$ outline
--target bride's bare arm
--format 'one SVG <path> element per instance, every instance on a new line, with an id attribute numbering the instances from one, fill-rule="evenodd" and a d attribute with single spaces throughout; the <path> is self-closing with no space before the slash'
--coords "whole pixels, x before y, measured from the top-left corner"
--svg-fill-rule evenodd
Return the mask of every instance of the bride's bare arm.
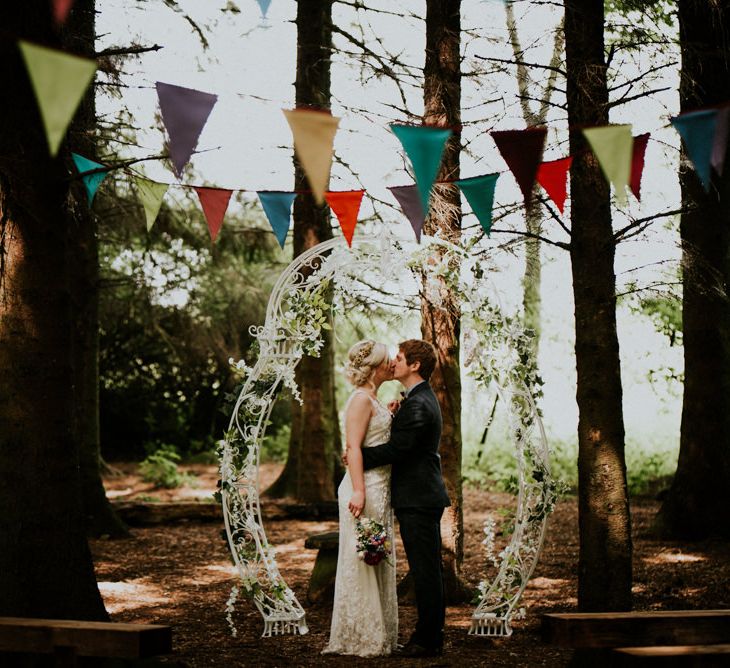
<path id="1" fill-rule="evenodd" d="M 353 487 L 353 494 L 348 505 L 350 511 L 356 518 L 360 516 L 365 504 L 365 488 L 362 450 L 362 446 L 371 416 L 371 402 L 366 395 L 358 393 L 351 400 L 345 418 L 346 445 L 347 465 Z"/>

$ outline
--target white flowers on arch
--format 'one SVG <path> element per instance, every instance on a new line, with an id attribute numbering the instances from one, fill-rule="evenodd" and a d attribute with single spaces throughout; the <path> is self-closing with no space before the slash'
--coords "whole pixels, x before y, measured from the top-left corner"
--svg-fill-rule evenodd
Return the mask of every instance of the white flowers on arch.
<path id="1" fill-rule="evenodd" d="M 454 294 L 461 307 L 463 364 L 480 385 L 493 385 L 507 409 L 509 427 L 515 443 L 518 494 L 512 534 L 508 544 L 498 558 L 491 552 L 494 542 L 494 522 L 485 521 L 487 556 L 498 569 L 494 580 L 481 582 L 469 634 L 491 636 L 510 636 L 512 619 L 525 613 L 517 606 L 538 559 L 548 517 L 556 501 L 559 485 L 550 477 L 548 444 L 534 398 L 540 391 L 540 382 L 530 351 L 529 340 L 518 321 L 503 314 L 492 283 L 485 278 L 484 261 L 475 254 L 471 245 L 459 246 L 435 237 L 423 236 L 421 245 L 412 253 L 386 234 L 376 243 L 357 239 L 349 249 L 339 239 L 326 240 L 297 257 L 280 276 L 270 295 L 264 326 L 253 328 L 260 354 L 252 369 L 239 362 L 245 378 L 233 410 L 229 428 L 219 446 L 222 503 L 226 534 L 241 583 L 233 587 L 225 611 L 234 636 L 236 631 L 232 618 L 235 602 L 241 590 L 254 601 L 264 620 L 263 636 L 308 632 L 304 610 L 282 577 L 263 526 L 258 485 L 259 454 L 269 416 L 278 392 L 284 385 L 299 399 L 293 371 L 304 354 L 318 355 L 331 302 L 341 306 L 371 289 L 362 284 L 362 276 L 377 274 L 381 291 L 396 288 L 405 275 L 414 285 L 423 285 L 423 294 L 436 307 L 441 307 L 441 291 L 445 285 Z"/>

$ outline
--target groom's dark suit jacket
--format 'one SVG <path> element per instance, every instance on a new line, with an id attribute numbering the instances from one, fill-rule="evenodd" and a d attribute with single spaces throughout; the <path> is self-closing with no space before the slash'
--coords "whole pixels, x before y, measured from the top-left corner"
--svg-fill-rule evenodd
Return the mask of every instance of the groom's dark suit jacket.
<path id="1" fill-rule="evenodd" d="M 364 469 L 369 469 L 392 463 L 391 493 L 393 509 L 422 507 L 431 508 L 442 508 L 450 504 L 441 473 L 440 455 L 438 451 L 442 428 L 442 418 L 438 400 L 427 381 L 415 386 L 403 401 L 392 422 L 390 439 L 388 443 L 362 449 Z"/>

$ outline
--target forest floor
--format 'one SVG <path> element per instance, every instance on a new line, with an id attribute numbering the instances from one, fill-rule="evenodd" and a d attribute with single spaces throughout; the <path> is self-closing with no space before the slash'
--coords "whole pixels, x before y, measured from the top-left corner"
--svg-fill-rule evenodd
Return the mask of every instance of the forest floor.
<path id="1" fill-rule="evenodd" d="M 268 538 L 275 547 L 280 571 L 306 609 L 309 635 L 262 638 L 263 624 L 260 615 L 247 599 L 238 600 L 234 619 L 239 635 L 232 637 L 225 618 L 225 605 L 236 578 L 221 531 L 223 524 L 190 522 L 132 528 L 130 539 L 92 541 L 97 576 L 106 607 L 114 621 L 167 624 L 173 626 L 174 654 L 161 660 L 164 665 L 187 666 L 370 666 L 373 660 L 320 656 L 329 632 L 331 605 L 306 605 L 306 588 L 316 553 L 303 547 L 307 535 L 336 529 L 336 521 L 283 520 L 279 514 L 268 515 L 264 502 L 264 520 Z M 539 617 L 544 612 L 574 611 L 577 601 L 578 530 L 576 498 L 569 497 L 559 503 L 549 522 L 543 552 L 523 598 L 528 617 L 515 623 L 512 637 L 493 640 L 467 635 L 472 607 L 468 603 L 447 608 L 444 656 L 434 660 L 381 659 L 391 666 L 564 666 L 571 652 L 544 645 L 539 640 Z M 631 500 L 634 555 L 634 606 L 636 610 L 730 608 L 730 542 L 707 541 L 690 544 L 655 539 L 649 529 L 658 504 L 654 499 L 638 498 Z M 154 489 L 140 480 L 134 465 L 124 465 L 104 482 L 111 498 L 120 500 L 163 501 L 210 501 L 217 480 L 217 468 L 211 465 L 183 467 L 194 476 L 192 484 L 173 490 Z M 511 496 L 467 487 L 464 492 L 465 534 L 464 577 L 473 589 L 484 575 L 494 575 L 485 565 L 482 525 L 487 515 L 510 504 Z M 415 607 L 400 606 L 401 640 L 407 639 L 415 619 Z M 280 468 L 274 463 L 261 466 L 261 489 L 274 480 Z M 397 541 L 398 576 L 405 575 L 403 548 Z"/>

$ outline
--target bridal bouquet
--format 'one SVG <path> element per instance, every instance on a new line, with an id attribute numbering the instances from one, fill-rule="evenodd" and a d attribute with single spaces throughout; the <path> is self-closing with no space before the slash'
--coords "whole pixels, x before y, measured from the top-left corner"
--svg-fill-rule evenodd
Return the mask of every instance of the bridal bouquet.
<path id="1" fill-rule="evenodd" d="M 356 521 L 356 550 L 359 558 L 369 565 L 375 566 L 388 557 L 391 551 L 391 545 L 384 525 L 372 519 L 363 516 Z"/>

